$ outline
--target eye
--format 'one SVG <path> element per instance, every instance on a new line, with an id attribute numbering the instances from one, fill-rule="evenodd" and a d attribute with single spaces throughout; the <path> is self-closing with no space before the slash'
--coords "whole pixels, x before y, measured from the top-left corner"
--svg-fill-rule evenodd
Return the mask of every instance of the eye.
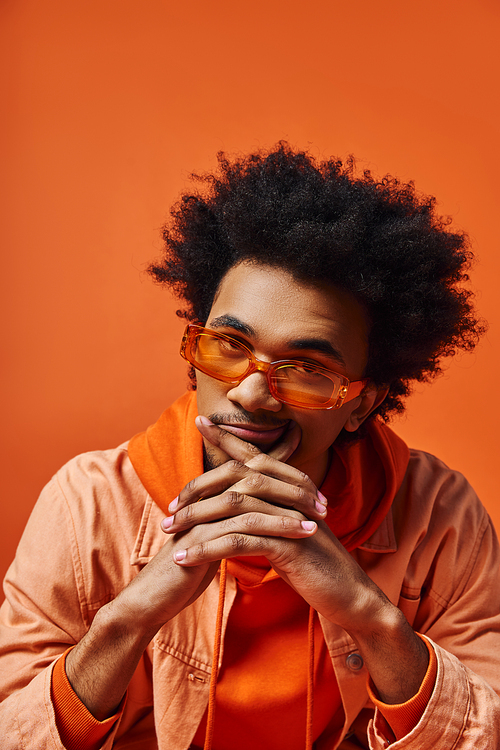
<path id="1" fill-rule="evenodd" d="M 300 365 L 294 365 L 293 369 L 294 375 L 304 381 L 311 382 L 315 380 L 320 380 L 324 378 L 324 375 L 318 371 L 317 367 L 311 364 L 305 362 Z"/>
<path id="2" fill-rule="evenodd" d="M 239 356 L 241 357 L 243 353 L 242 349 L 239 343 L 235 341 L 223 339 L 215 339 L 221 355 L 231 357 Z"/>

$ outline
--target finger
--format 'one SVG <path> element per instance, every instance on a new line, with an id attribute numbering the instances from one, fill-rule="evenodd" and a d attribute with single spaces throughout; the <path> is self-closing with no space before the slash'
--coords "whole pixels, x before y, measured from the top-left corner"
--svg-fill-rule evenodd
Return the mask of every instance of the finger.
<path id="1" fill-rule="evenodd" d="M 274 517 L 256 513 L 251 513 L 231 519 L 201 527 L 210 536 L 202 541 L 192 545 L 178 547 L 173 553 L 173 558 L 176 563 L 188 566 L 194 566 L 204 564 L 225 558 L 272 554 L 284 539 L 291 540 L 300 540 L 313 536 L 319 528 L 315 522 L 307 520 L 303 521 L 289 516 Z M 185 537 L 179 543 L 187 541 Z"/>
<path id="2" fill-rule="evenodd" d="M 245 464 L 232 459 L 212 470 L 191 480 L 183 489 L 180 494 L 169 506 L 169 512 L 173 513 L 200 500 L 221 495 L 227 490 L 231 490 L 267 501 L 271 503 L 295 509 L 307 516 L 322 518 L 326 513 L 327 501 L 307 475 L 294 467 L 280 462 L 266 454 L 260 453 Z"/>
<path id="3" fill-rule="evenodd" d="M 308 517 L 319 519 L 325 518 L 327 511 L 326 499 L 317 491 L 315 486 L 306 475 L 297 477 L 293 476 L 287 481 L 270 476 L 262 471 L 251 471 L 242 479 L 231 486 L 229 492 L 248 498 L 256 498 L 272 506 L 276 506 L 281 509 L 286 508 L 296 511 Z M 223 498 L 226 493 L 222 493 Z"/>
<path id="4" fill-rule="evenodd" d="M 170 534 L 181 532 L 199 525 L 210 523 L 240 516 L 250 513 L 258 513 L 279 516 L 288 515 L 305 520 L 304 515 L 299 515 L 291 510 L 267 503 L 254 497 L 246 495 L 230 490 L 215 498 L 208 498 L 203 503 L 189 504 L 174 514 L 163 519 L 161 523 L 162 530 Z"/>
<path id="5" fill-rule="evenodd" d="M 315 485 L 305 473 L 285 463 L 285 458 L 291 456 L 300 442 L 301 432 L 299 426 L 293 423 L 286 440 L 281 439 L 275 447 L 267 453 L 262 452 L 258 447 L 241 439 L 212 423 L 205 417 L 197 417 L 196 423 L 200 431 L 208 440 L 228 454 L 233 460 L 228 467 L 231 471 L 236 470 L 235 481 L 246 475 L 241 465 L 252 467 L 257 471 L 289 483 L 293 483 L 306 488 L 313 493 L 317 492 Z M 203 482 L 196 482 L 196 492 L 202 488 Z M 326 499 L 320 494 L 318 500 L 326 505 Z M 212 482 L 211 471 L 204 475 Z M 219 481 L 213 488 L 222 487 Z M 200 491 L 196 500 L 204 496 Z M 214 476 L 215 481 L 220 478 Z M 220 466 L 226 466 L 227 462 Z M 207 433 L 203 433 L 205 428 Z"/>
<path id="6" fill-rule="evenodd" d="M 180 507 L 167 519 L 162 522 L 162 529 L 172 529 L 176 531 L 223 518 L 232 517 L 256 510 L 271 515 L 277 515 L 288 509 L 290 513 L 299 513 L 303 516 L 317 520 L 325 518 L 327 511 L 326 506 L 318 501 L 316 493 L 298 485 L 285 483 L 256 472 L 249 472 L 248 476 L 232 485 L 229 489 L 217 495 L 210 497 L 208 491 L 203 502 L 189 502 Z"/>

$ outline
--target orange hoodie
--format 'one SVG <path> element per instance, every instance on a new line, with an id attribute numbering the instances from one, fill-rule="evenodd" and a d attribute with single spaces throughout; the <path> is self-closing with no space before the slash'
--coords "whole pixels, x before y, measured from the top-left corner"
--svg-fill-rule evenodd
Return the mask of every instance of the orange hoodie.
<path id="1" fill-rule="evenodd" d="M 217 716 L 213 741 L 217 750 L 230 750 L 237 744 L 240 750 L 285 746 L 291 750 L 304 748 L 308 662 L 308 634 L 309 606 L 271 568 L 266 558 L 246 558 L 228 560 L 227 569 L 238 580 L 238 593 L 230 614 L 224 645 L 224 658 L 217 686 Z M 353 550 L 368 539 L 387 513 L 406 470 L 409 454 L 406 444 L 382 423 L 371 422 L 366 439 L 341 447 L 334 446 L 332 464 L 320 490 L 330 500 L 326 522 L 348 551 Z M 171 487 L 182 486 L 202 471 L 202 441 L 193 421 L 197 414 L 195 394 L 189 392 L 164 412 L 156 423 L 129 441 L 129 456 L 142 483 L 165 514 L 173 497 Z M 317 617 L 311 624 L 309 644 L 313 645 L 314 715 L 312 738 L 333 737 L 343 724 L 340 697 L 330 660 Z M 397 735 L 402 736 L 417 722 L 429 698 L 419 691 L 418 707 L 407 705 L 383 712 Z M 59 723 L 64 724 L 64 710 L 59 711 L 66 687 L 58 669 L 54 672 L 53 691 Z M 206 723 L 206 715 L 194 739 L 194 746 L 203 746 Z M 67 745 L 72 750 L 89 750 L 96 745 L 84 744 Z M 425 681 L 430 696 L 434 679 L 430 669 Z M 109 729 L 109 720 L 102 727 L 102 737 Z M 91 739 L 97 740 L 94 724 Z"/>

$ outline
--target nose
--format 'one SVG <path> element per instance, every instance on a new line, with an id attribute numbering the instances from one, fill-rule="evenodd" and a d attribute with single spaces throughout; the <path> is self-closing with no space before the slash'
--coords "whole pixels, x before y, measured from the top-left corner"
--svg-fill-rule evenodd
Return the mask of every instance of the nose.
<path id="1" fill-rule="evenodd" d="M 230 401 L 241 406 L 245 411 L 254 412 L 260 409 L 274 412 L 278 412 L 282 407 L 282 403 L 274 398 L 269 390 L 267 378 L 264 372 L 255 371 L 237 385 L 232 387 L 227 393 L 227 396 Z"/>

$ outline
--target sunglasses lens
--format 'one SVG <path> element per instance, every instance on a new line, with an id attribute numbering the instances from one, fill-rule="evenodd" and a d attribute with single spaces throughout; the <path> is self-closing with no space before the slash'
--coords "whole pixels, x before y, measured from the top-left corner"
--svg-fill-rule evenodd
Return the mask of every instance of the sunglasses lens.
<path id="1" fill-rule="evenodd" d="M 320 406 L 329 402 L 338 390 L 341 382 L 325 375 L 312 367 L 291 365 L 277 366 L 273 374 L 273 383 L 277 393 L 285 401 L 296 404 Z"/>
<path id="2" fill-rule="evenodd" d="M 200 365 L 208 374 L 236 379 L 242 376 L 248 368 L 249 360 L 246 352 L 238 343 L 199 332 L 194 338 L 190 348 L 193 364 Z"/>
<path id="3" fill-rule="evenodd" d="M 210 376 L 228 383 L 238 384 L 256 367 L 263 369 L 257 364 L 261 360 L 254 359 L 246 347 L 230 337 L 208 331 L 197 326 L 188 326 L 180 352 L 194 367 Z M 337 397 L 342 384 L 343 378 L 332 372 L 326 374 L 313 365 L 290 362 L 284 362 L 266 366 L 270 390 L 275 398 L 285 403 L 306 408 L 331 408 Z"/>

